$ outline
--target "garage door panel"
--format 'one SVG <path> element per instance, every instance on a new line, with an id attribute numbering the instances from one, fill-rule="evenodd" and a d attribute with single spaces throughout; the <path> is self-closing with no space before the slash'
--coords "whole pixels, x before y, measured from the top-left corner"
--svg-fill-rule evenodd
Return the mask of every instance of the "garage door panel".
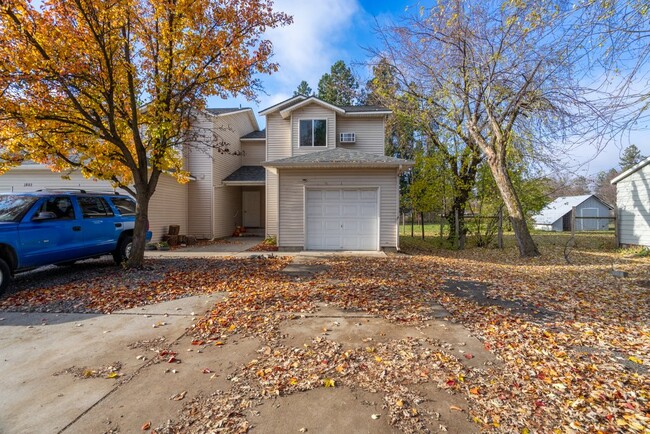
<path id="1" fill-rule="evenodd" d="M 377 209 L 376 204 L 369 205 L 361 204 L 359 207 L 359 215 L 360 217 L 372 219 L 374 221 L 377 214 Z"/>
<path id="2" fill-rule="evenodd" d="M 323 211 L 322 215 L 327 218 L 327 217 L 331 217 L 336 218 L 340 216 L 341 212 L 340 206 L 336 205 L 327 205 L 323 206 Z"/>
<path id="3" fill-rule="evenodd" d="M 307 190 L 306 193 L 306 199 L 309 200 L 316 199 L 314 200 L 320 199 L 322 198 L 322 194 L 323 192 L 319 190 Z"/>
<path id="4" fill-rule="evenodd" d="M 306 199 L 307 218 L 306 245 L 307 249 L 346 250 L 378 250 L 378 195 L 376 190 L 362 189 L 338 189 L 330 190 L 324 189 L 322 190 L 308 190 L 305 195 Z"/>
<path id="5" fill-rule="evenodd" d="M 341 193 L 339 190 L 324 190 L 322 194 L 323 199 L 327 201 L 328 200 L 336 200 L 338 201 L 340 199 Z"/>
<path id="6" fill-rule="evenodd" d="M 359 215 L 359 206 L 355 204 L 342 204 L 341 207 L 341 215 L 344 217 L 354 217 Z"/>
<path id="7" fill-rule="evenodd" d="M 309 204 L 308 202 L 307 209 L 307 215 L 308 217 L 315 216 L 322 216 L 323 214 L 323 206 L 318 204 Z"/>

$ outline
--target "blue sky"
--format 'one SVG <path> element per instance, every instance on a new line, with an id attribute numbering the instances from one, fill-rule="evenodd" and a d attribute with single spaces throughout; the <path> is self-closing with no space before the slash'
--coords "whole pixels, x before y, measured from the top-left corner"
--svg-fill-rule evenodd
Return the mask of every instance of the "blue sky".
<path id="1" fill-rule="evenodd" d="M 275 9 L 291 14 L 294 20 L 292 25 L 268 31 L 267 36 L 274 44 L 274 61 L 280 64 L 280 71 L 270 76 L 262 76 L 262 82 L 266 92 L 258 95 L 258 102 L 248 101 L 244 98 L 232 98 L 228 100 L 213 98 L 208 99 L 208 107 L 252 107 L 263 129 L 265 120 L 257 115 L 259 111 L 292 96 L 301 80 L 306 80 L 315 91 L 320 77 L 329 70 L 331 65 L 339 59 L 353 67 L 362 80 L 368 79 L 368 75 L 364 68 L 354 64 L 368 59 L 364 48 L 379 45 L 372 29 L 376 21 L 383 22 L 399 17 L 409 5 L 413 5 L 417 1 L 361 0 L 275 0 Z M 588 175 L 617 166 L 621 150 L 634 142 L 644 155 L 650 156 L 650 124 L 647 119 L 637 126 L 638 131 L 623 135 L 610 141 L 605 149 L 599 152 L 590 145 L 581 146 L 564 156 L 571 172 L 578 175 Z"/>

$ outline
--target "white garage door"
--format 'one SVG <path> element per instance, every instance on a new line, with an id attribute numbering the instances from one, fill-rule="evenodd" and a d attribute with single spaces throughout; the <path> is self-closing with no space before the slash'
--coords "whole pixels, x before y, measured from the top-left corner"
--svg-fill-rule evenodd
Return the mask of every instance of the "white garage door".
<path id="1" fill-rule="evenodd" d="M 378 241 L 378 229 L 379 225 L 378 208 L 378 189 L 324 189 L 320 190 L 308 189 L 306 193 L 306 248 L 312 250 L 379 250 Z"/>

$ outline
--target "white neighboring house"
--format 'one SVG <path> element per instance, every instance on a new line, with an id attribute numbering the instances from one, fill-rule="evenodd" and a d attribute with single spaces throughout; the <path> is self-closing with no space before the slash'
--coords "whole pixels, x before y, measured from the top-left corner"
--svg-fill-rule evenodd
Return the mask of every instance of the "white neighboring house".
<path id="1" fill-rule="evenodd" d="M 618 214 L 618 233 L 619 245 L 637 245 L 650 247 L 650 157 L 614 178 L 611 183 L 616 185 L 616 191 Z"/>
<path id="2" fill-rule="evenodd" d="M 574 206 L 576 209 L 576 231 L 585 231 L 608 230 L 610 213 L 613 208 L 612 206 L 604 202 L 595 195 L 580 195 L 574 196 L 559 197 L 542 209 L 539 214 L 532 217 L 535 224 L 535 229 L 547 231 L 571 231 L 571 212 Z M 603 219 L 593 218 L 595 217 L 604 217 Z M 580 217 L 589 217 L 584 219 Z"/>

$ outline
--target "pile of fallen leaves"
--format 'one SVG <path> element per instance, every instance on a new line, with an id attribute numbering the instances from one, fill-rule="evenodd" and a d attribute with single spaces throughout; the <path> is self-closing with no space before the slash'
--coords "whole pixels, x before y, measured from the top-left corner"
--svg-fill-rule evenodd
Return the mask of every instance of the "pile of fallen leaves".
<path id="1" fill-rule="evenodd" d="M 84 263 L 63 269 L 45 269 L 34 272 L 37 276 L 18 275 L 11 292 L 0 298 L 0 310 L 39 312 L 107 313 L 173 300 L 193 295 L 223 291 L 227 291 L 248 275 L 263 275 L 268 272 L 266 263 L 255 259 L 239 260 L 218 259 L 168 259 L 146 260 L 143 268 L 126 270 L 119 267 L 100 263 L 94 266 Z M 278 261 L 278 269 L 287 263 Z"/>
<path id="2" fill-rule="evenodd" d="M 22 310 L 107 312 L 208 292 L 226 292 L 228 296 L 195 324 L 194 337 L 206 345 L 227 345 L 233 335 L 258 337 L 263 346 L 256 359 L 237 369 L 231 380 L 233 388 L 188 403 L 180 420 L 157 432 L 179 432 L 208 430 L 245 431 L 251 426 L 242 411 L 262 399 L 324 387 L 351 387 L 382 393 L 391 424 L 407 432 L 424 431 L 435 425 L 436 416 L 422 405 L 421 385 L 464 395 L 470 403 L 468 415 L 481 429 L 508 432 L 650 432 L 650 258 L 623 258 L 618 253 L 574 249 L 571 266 L 566 264 L 558 246 L 553 246 L 541 258 L 520 259 L 514 250 L 473 249 L 461 252 L 438 252 L 434 255 L 396 256 L 385 258 L 336 258 L 314 260 L 325 270 L 301 279 L 281 272 L 291 259 L 240 259 L 148 260 L 146 270 L 123 273 L 114 267 L 88 271 L 84 277 L 50 286 L 36 284 L 0 299 L 0 309 Z M 281 344 L 281 325 L 286 321 L 315 311 L 324 303 L 347 310 L 371 313 L 395 323 L 417 325 L 433 317 L 433 307 L 439 302 L 503 362 L 499 367 L 472 368 L 425 339 L 393 340 L 350 350 L 323 336 L 305 347 L 295 348 Z M 474 282 L 486 288 L 482 298 L 466 297 L 444 286 L 450 281 Z M 553 314 L 543 318 L 506 307 L 498 301 L 516 301 Z M 630 278 L 618 279 L 610 274 L 612 268 L 630 273 Z"/>
<path id="3" fill-rule="evenodd" d="M 647 432 L 650 428 L 650 331 L 649 290 L 643 283 L 650 277 L 650 262 L 644 259 L 622 260 L 616 267 L 637 276 L 623 281 L 610 275 L 613 257 L 595 252 L 576 253 L 575 265 L 568 266 L 552 258 L 520 259 L 508 252 L 474 250 L 442 256 L 395 257 L 384 259 L 341 258 L 321 261 L 330 268 L 312 279 L 297 282 L 273 273 L 260 279 L 250 276 L 230 288 L 230 296 L 197 325 L 196 333 L 203 338 L 222 342 L 235 332 L 254 335 L 271 344 L 277 341 L 280 323 L 298 313 L 312 311 L 318 303 L 325 302 L 344 308 L 373 313 L 395 322 L 417 323 L 430 318 L 431 303 L 440 302 L 460 321 L 484 341 L 485 347 L 498 355 L 505 365 L 499 369 L 471 370 L 460 374 L 466 380 L 456 391 L 466 394 L 471 403 L 470 417 L 484 429 L 526 432 L 621 432 Z M 380 373 L 361 370 L 359 366 L 372 366 L 372 357 L 354 352 L 354 360 L 362 360 L 346 377 L 335 371 L 326 373 L 322 364 L 307 362 L 314 357 L 333 357 L 334 363 L 329 368 L 340 366 L 345 353 L 330 354 L 318 345 L 307 350 L 276 346 L 270 355 L 245 368 L 249 380 L 257 379 L 263 395 L 289 393 L 335 384 L 381 390 L 386 394 L 399 389 L 396 382 L 385 382 Z M 495 299 L 516 300 L 555 313 L 550 320 L 542 320 L 496 305 L 490 306 L 440 290 L 444 279 L 460 279 L 488 285 L 488 296 Z M 393 341 L 379 357 L 383 363 L 396 364 L 401 354 Z M 392 415 L 392 422 L 405 431 L 422 429 L 422 420 L 411 420 L 409 425 Z M 457 378 L 457 374 L 430 364 L 442 379 Z M 437 387 L 449 387 L 446 383 L 426 378 Z M 395 402 L 418 402 L 411 394 L 411 399 L 399 398 Z M 393 406 L 386 405 L 391 415 L 398 414 Z"/>

